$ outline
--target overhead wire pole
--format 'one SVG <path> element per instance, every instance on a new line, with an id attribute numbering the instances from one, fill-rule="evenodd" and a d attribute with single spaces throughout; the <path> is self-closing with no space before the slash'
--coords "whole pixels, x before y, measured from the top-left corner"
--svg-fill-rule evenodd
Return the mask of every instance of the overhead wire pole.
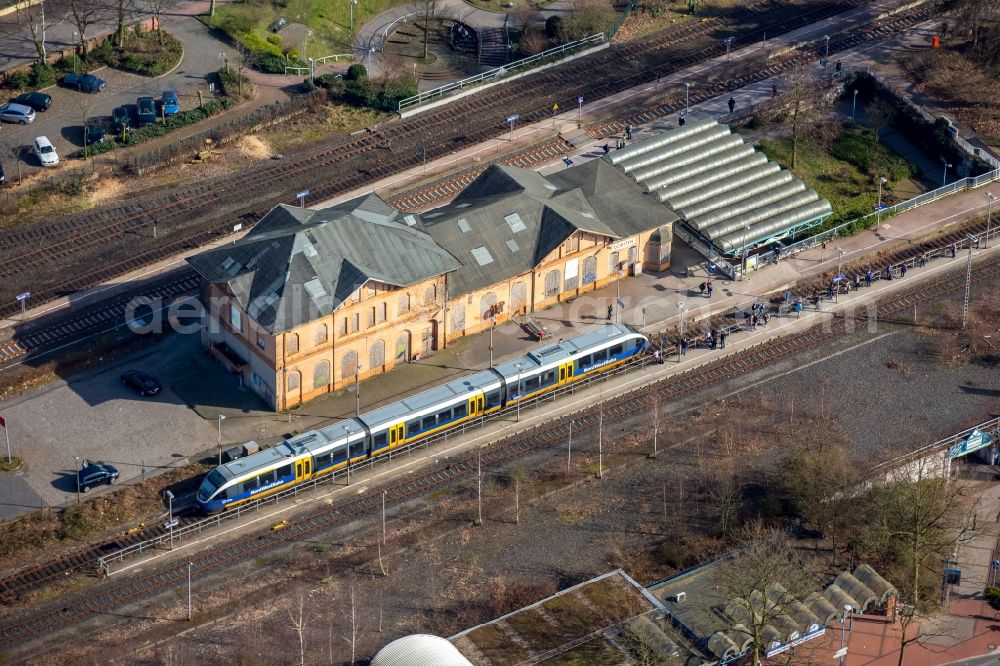
<path id="1" fill-rule="evenodd" d="M 984 237 L 983 247 L 985 250 L 988 246 L 988 240 L 990 235 L 991 221 L 991 212 L 993 203 L 997 201 L 999 198 L 990 192 L 985 192 L 986 195 L 989 201 L 988 205 L 987 226 L 986 233 Z"/>
<path id="2" fill-rule="evenodd" d="M 966 234 L 969 244 L 965 290 L 963 306 L 962 329 L 966 329 L 968 320 L 971 284 L 971 277 L 973 253 L 973 244 L 976 239 L 972 235 Z"/>
<path id="3" fill-rule="evenodd" d="M 188 621 L 191 622 L 193 618 L 192 609 L 192 572 L 193 562 L 189 562 L 188 567 Z"/>

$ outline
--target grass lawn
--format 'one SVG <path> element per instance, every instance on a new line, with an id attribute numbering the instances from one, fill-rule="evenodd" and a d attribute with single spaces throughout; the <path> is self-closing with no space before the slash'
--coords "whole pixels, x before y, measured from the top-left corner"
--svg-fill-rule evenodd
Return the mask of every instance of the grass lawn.
<path id="1" fill-rule="evenodd" d="M 893 183 L 908 179 L 913 169 L 902 158 L 883 143 L 876 143 L 870 130 L 845 129 L 834 141 L 830 148 L 826 149 L 809 140 L 800 140 L 794 172 L 809 187 L 816 190 L 820 196 L 829 200 L 834 212 L 817 231 L 839 225 L 871 213 L 877 200 L 877 174 L 883 175 L 890 180 L 883 190 L 883 202 L 891 192 Z M 762 140 L 757 147 L 768 155 L 770 159 L 788 167 L 791 163 L 791 139 L 786 139 Z"/>
<path id="2" fill-rule="evenodd" d="M 210 27 L 221 29 L 232 36 L 247 33 L 255 34 L 262 42 L 270 33 L 266 30 L 272 22 L 282 16 L 292 23 L 306 24 L 310 32 L 306 52 L 302 55 L 308 57 L 320 57 L 333 54 L 349 53 L 352 40 L 350 29 L 350 3 L 325 0 L 248 0 L 244 2 L 218 5 L 215 17 L 204 17 Z M 354 7 L 354 25 L 355 31 L 368 19 L 394 6 L 407 3 L 403 0 L 359 0 Z M 283 36 L 284 29 L 277 36 Z"/>

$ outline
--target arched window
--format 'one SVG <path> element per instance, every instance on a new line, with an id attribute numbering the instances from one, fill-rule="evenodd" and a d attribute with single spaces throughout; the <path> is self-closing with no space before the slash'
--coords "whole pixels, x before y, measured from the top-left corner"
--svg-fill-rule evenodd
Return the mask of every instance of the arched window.
<path id="1" fill-rule="evenodd" d="M 298 334 L 291 333 L 286 335 L 286 354 L 293 354 L 299 352 L 299 338 Z"/>
<path id="2" fill-rule="evenodd" d="M 322 388 L 330 384 L 330 365 L 329 361 L 323 360 L 316 365 L 314 369 L 314 381 L 313 379 L 314 389 Z"/>
<path id="3" fill-rule="evenodd" d="M 328 328 L 326 324 L 320 324 L 315 331 L 315 345 L 319 345 L 325 343 L 328 338 Z"/>
<path id="4" fill-rule="evenodd" d="M 404 363 L 409 361 L 410 332 L 404 330 L 397 339 L 395 353 L 395 363 Z"/>
<path id="5" fill-rule="evenodd" d="M 410 307 L 410 298 L 408 293 L 404 293 L 398 298 L 397 314 L 401 315 L 409 311 Z"/>
<path id="6" fill-rule="evenodd" d="M 358 362 L 358 355 L 356 351 L 349 351 L 342 355 L 341 364 L 341 378 L 344 379 L 353 378 L 357 370 Z"/>
<path id="7" fill-rule="evenodd" d="M 451 333 L 463 331 L 465 327 L 466 307 L 464 303 L 460 302 L 452 308 L 451 312 L 452 316 L 451 325 Z"/>
<path id="8" fill-rule="evenodd" d="M 584 258 L 583 264 L 582 285 L 588 285 L 596 282 L 597 259 L 593 256 Z"/>
<path id="9" fill-rule="evenodd" d="M 288 392 L 299 389 L 301 382 L 301 373 L 297 370 L 292 370 L 287 373 L 286 387 Z"/>
<path id="10" fill-rule="evenodd" d="M 628 251 L 628 262 L 629 266 L 633 265 L 637 261 L 638 253 L 638 248 L 635 246 L 631 246 Z"/>
<path id="11" fill-rule="evenodd" d="M 527 304 L 525 283 L 520 281 L 513 284 L 511 290 L 511 313 L 515 314 L 525 309 Z"/>
<path id="12" fill-rule="evenodd" d="M 385 346 L 383 340 L 377 340 L 372 343 L 370 350 L 370 368 L 374 370 L 381 367 L 385 364 Z"/>
<path id="13" fill-rule="evenodd" d="M 615 251 L 610 254 L 609 267 L 609 275 L 612 276 L 616 275 L 620 267 L 620 261 L 619 252 Z"/>
<path id="14" fill-rule="evenodd" d="M 496 315 L 496 306 L 497 300 L 494 292 L 489 292 L 481 298 L 480 307 L 480 319 L 485 321 Z"/>
<path id="15" fill-rule="evenodd" d="M 556 270 L 552 270 L 546 274 L 544 282 L 545 296 L 547 298 L 558 296 L 560 292 L 560 271 Z"/>
<path id="16" fill-rule="evenodd" d="M 427 286 L 424 293 L 424 304 L 428 305 L 432 304 L 436 302 L 436 285 L 432 284 Z"/>

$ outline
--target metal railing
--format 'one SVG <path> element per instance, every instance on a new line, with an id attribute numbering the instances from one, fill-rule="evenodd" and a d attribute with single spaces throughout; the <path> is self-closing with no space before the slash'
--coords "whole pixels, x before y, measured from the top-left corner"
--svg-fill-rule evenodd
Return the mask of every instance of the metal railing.
<path id="1" fill-rule="evenodd" d="M 411 454 L 422 449 L 481 427 L 496 420 L 511 417 L 523 410 L 554 401 L 560 396 L 576 392 L 648 364 L 653 360 L 647 356 L 642 356 L 621 366 L 586 379 L 551 391 L 543 395 L 523 400 L 519 405 L 515 404 L 492 414 L 474 419 L 438 435 L 396 448 L 351 465 L 345 468 L 299 484 L 270 496 L 258 499 L 143 541 L 131 545 L 98 559 L 98 564 L 106 576 L 112 574 L 111 565 L 156 549 L 171 548 L 174 542 L 179 542 L 188 537 L 201 534 L 204 530 L 216 527 L 259 509 L 316 489 L 322 485 L 334 486 L 340 480 L 347 484 L 350 477 L 365 469 L 371 469 L 378 463 L 387 462 L 404 454 Z"/>
<path id="2" fill-rule="evenodd" d="M 314 62 L 321 64 L 325 64 L 327 60 L 332 59 L 338 63 L 340 58 L 349 59 L 354 59 L 354 53 L 347 53 L 345 54 L 333 54 L 314 59 Z"/>
<path id="3" fill-rule="evenodd" d="M 296 74 L 302 74 L 303 72 L 308 73 L 311 71 L 311 67 L 295 67 L 285 66 L 284 71 L 286 75 L 293 71 Z"/>
<path id="4" fill-rule="evenodd" d="M 423 15 L 426 12 L 420 11 L 406 14 L 396 19 L 386 26 L 383 31 L 381 37 L 381 42 L 378 48 L 379 51 L 384 53 L 384 47 L 389 34 L 393 31 L 393 27 L 398 23 L 406 23 L 410 18 Z M 430 13 L 432 17 L 436 15 L 436 9 Z"/>
<path id="5" fill-rule="evenodd" d="M 588 37 L 552 48 L 530 57 L 516 61 L 507 65 L 484 72 L 478 75 L 443 85 L 433 89 L 402 100 L 398 104 L 397 110 L 401 112 L 405 109 L 421 104 L 433 99 L 443 97 L 453 92 L 495 81 L 516 70 L 529 69 L 546 61 L 557 61 L 567 56 L 571 52 L 605 42 L 605 33 L 597 33 Z"/>

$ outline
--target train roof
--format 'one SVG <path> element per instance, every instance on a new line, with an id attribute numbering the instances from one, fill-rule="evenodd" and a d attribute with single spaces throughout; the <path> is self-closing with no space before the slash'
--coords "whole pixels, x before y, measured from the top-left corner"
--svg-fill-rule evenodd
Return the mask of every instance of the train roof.
<path id="1" fill-rule="evenodd" d="M 275 446 L 225 464 L 217 468 L 226 480 L 231 480 L 252 471 L 263 468 L 292 456 L 293 449 L 283 442 Z"/>
<path id="2" fill-rule="evenodd" d="M 491 370 L 483 370 L 465 376 L 363 414 L 360 418 L 372 429 L 387 423 L 398 423 L 429 407 L 443 403 L 477 389 L 487 389 L 500 385 L 500 378 Z"/>
<path id="3" fill-rule="evenodd" d="M 574 337 L 567 340 L 563 340 L 536 348 L 525 356 L 498 364 L 495 369 L 506 378 L 516 377 L 518 373 L 518 364 L 522 374 L 549 365 L 567 360 L 579 352 L 598 346 L 607 341 L 629 335 L 637 335 L 636 331 L 625 325 L 619 324 L 609 324 L 600 328 Z"/>

